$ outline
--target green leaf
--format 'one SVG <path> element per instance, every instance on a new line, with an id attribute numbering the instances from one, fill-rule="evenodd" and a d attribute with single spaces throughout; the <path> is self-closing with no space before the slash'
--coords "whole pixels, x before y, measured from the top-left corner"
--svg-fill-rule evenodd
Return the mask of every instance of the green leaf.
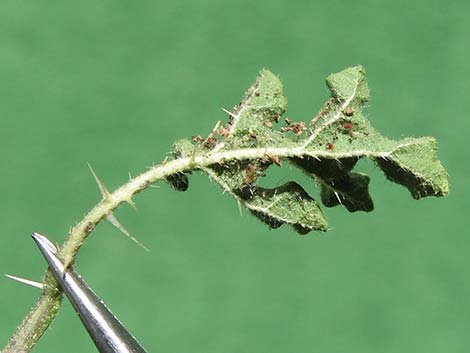
<path id="1" fill-rule="evenodd" d="M 437 157 L 436 141 L 432 137 L 412 138 L 394 140 L 384 137 L 373 128 L 363 112 L 364 106 L 369 98 L 369 90 L 363 66 L 355 66 L 327 77 L 326 83 L 332 96 L 311 122 L 295 122 L 285 118 L 285 126 L 275 129 L 287 107 L 287 101 L 282 92 L 283 88 L 279 78 L 267 70 L 262 70 L 254 84 L 249 88 L 241 102 L 229 114 L 229 120 L 226 126 L 213 131 L 206 140 L 194 141 L 182 140 L 174 145 L 174 157 L 201 156 L 216 163 L 198 166 L 195 162 L 195 168 L 204 172 L 253 214 L 272 228 L 276 228 L 283 224 L 290 224 L 297 232 L 304 234 L 312 230 L 327 231 L 327 223 L 317 202 L 297 183 L 292 181 L 275 188 L 263 188 L 258 185 L 259 179 L 269 172 L 268 168 L 273 164 L 281 165 L 281 161 L 287 161 L 315 180 L 321 189 L 320 194 L 322 203 L 328 207 L 342 205 L 351 212 L 361 211 L 370 212 L 374 207 L 368 188 L 370 179 L 367 175 L 352 171 L 360 158 L 367 158 L 376 163 L 388 179 L 406 187 L 415 199 L 427 196 L 445 196 L 449 190 L 447 174 Z"/>
<path id="2" fill-rule="evenodd" d="M 246 161 L 220 165 L 214 165 L 208 168 L 203 169 L 213 181 L 217 182 L 223 189 L 234 197 L 254 215 L 272 228 L 277 228 L 283 224 L 290 224 L 298 233 L 305 234 L 312 230 L 327 231 L 327 223 L 317 202 L 311 197 L 305 191 L 300 185 L 294 182 L 289 182 L 281 186 L 274 188 L 263 188 L 258 186 L 253 183 L 246 183 L 246 173 L 255 173 L 255 180 L 259 176 L 257 171 L 253 170 L 253 165 Z"/>
<path id="3" fill-rule="evenodd" d="M 294 182 L 289 182 L 281 186 L 271 189 L 256 187 L 253 191 L 253 196 L 245 205 L 253 214 L 272 228 L 276 228 L 283 224 L 291 224 L 297 232 L 304 235 L 312 230 L 326 231 L 328 226 L 316 201 L 308 195 L 300 185 Z"/>

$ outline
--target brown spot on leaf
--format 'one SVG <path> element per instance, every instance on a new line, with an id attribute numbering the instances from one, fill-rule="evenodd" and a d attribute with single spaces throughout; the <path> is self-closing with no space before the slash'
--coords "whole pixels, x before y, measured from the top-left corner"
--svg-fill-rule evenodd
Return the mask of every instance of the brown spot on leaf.
<path id="1" fill-rule="evenodd" d="M 286 126 L 282 127 L 281 130 L 281 131 L 285 132 L 289 131 L 293 132 L 297 136 L 303 133 L 306 129 L 305 123 L 303 122 L 294 122 L 292 121 L 288 118 L 285 119 L 286 123 Z"/>
<path id="2" fill-rule="evenodd" d="M 193 142 L 198 143 L 202 142 L 204 140 L 202 136 L 198 135 L 194 135 L 196 136 L 192 136 L 192 138 L 191 138 Z"/>
<path id="3" fill-rule="evenodd" d="M 279 166 L 281 166 L 282 165 L 281 160 L 278 156 L 271 155 L 267 154 L 266 156 L 270 162 L 271 162 Z"/>
<path id="4" fill-rule="evenodd" d="M 218 133 L 221 137 L 225 138 L 229 136 L 229 130 L 222 126 L 222 127 L 219 128 Z"/>
<path id="5" fill-rule="evenodd" d="M 253 164 L 249 163 L 246 169 L 246 174 L 244 179 L 244 183 L 247 184 L 252 184 L 256 179 L 256 168 Z"/>
<path id="6" fill-rule="evenodd" d="M 214 148 L 217 144 L 218 141 L 216 137 L 211 136 L 207 138 L 204 143 L 204 147 L 210 149 Z"/>
<path id="7" fill-rule="evenodd" d="M 250 129 L 249 134 L 250 138 L 254 140 L 258 139 L 257 138 L 257 135 L 252 131 Z"/>

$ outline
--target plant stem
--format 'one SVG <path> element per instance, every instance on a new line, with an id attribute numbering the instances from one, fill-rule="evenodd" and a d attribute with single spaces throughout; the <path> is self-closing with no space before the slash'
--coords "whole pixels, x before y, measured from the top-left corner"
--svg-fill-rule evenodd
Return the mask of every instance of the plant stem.
<path id="1" fill-rule="evenodd" d="M 152 184 L 174 174 L 201 168 L 231 160 L 239 160 L 263 158 L 267 155 L 276 156 L 280 158 L 310 156 L 316 158 L 329 157 L 331 153 L 327 151 L 306 151 L 304 146 L 296 146 L 289 148 L 249 148 L 203 153 L 176 159 L 153 167 L 141 174 L 107 195 L 72 229 L 60 250 L 59 256 L 67 267 L 72 265 L 80 248 L 88 236 L 98 224 L 116 209 L 121 203 L 130 201 L 133 195 L 147 188 Z M 62 295 L 54 279 L 50 274 L 46 273 L 43 292 L 37 303 L 19 326 L 2 352 L 7 353 L 29 352 L 51 324 L 57 313 L 61 303 Z M 360 151 L 360 155 L 364 155 L 364 151 Z M 383 152 L 384 156 L 390 152 Z M 354 156 L 354 152 L 348 154 Z"/>

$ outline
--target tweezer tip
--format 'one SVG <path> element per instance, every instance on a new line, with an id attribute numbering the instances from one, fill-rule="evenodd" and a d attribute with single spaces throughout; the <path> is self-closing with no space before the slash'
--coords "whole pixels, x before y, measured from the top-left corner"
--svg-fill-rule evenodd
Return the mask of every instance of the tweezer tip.
<path id="1" fill-rule="evenodd" d="M 51 242 L 44 236 L 38 233 L 34 232 L 33 231 L 32 236 L 33 239 L 41 250 L 50 252 L 54 254 L 58 253 L 57 252 L 57 249 L 52 242 Z"/>

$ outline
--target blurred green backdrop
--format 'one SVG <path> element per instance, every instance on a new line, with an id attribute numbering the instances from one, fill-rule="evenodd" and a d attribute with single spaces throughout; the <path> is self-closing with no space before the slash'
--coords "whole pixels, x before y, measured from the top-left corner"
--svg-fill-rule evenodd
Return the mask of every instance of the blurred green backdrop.
<path id="1" fill-rule="evenodd" d="M 452 190 L 449 198 L 414 201 L 405 189 L 389 182 L 368 162 L 358 166 L 372 175 L 371 187 L 377 210 L 370 214 L 350 214 L 343 209 L 325 209 L 332 231 L 300 237 L 287 227 L 272 231 L 252 217 L 240 216 L 236 203 L 201 175 L 193 175 L 188 193 L 176 193 L 165 185 L 137 196 L 138 213 L 125 206 L 117 211 L 123 223 L 153 251 L 146 253 L 106 224 L 100 225 L 80 252 L 76 267 L 151 352 L 167 353 L 247 352 L 402 352 L 468 352 L 470 345 L 470 240 L 464 226 L 468 210 L 470 165 L 464 140 L 470 130 L 469 67 L 470 43 L 469 2 L 465 1 L 213 1 L 45 1 L 2 0 L 0 4 L 0 146 L 3 169 L 0 175 L 1 210 L 0 271 L 39 280 L 46 266 L 29 236 L 32 231 L 41 232 L 60 243 L 69 229 L 99 200 L 99 194 L 85 162 L 89 162 L 112 189 L 164 157 L 175 139 L 208 132 L 217 120 L 226 118 L 219 108 L 235 105 L 263 66 L 281 75 L 290 106 L 288 115 L 296 120 L 309 120 L 329 96 L 323 82 L 328 74 L 359 63 L 365 65 L 373 97 L 367 112 L 376 128 L 391 137 L 433 135 L 439 140 L 439 154 L 451 176 Z M 36 352 L 91 352 L 95 349 L 67 301 L 58 318 L 37 346 Z M 0 342 L 3 346 L 40 292 L 1 278 Z M 289 170 L 314 195 L 318 192 L 312 182 Z M 285 173 L 280 173 L 273 183 L 288 181 Z"/>

